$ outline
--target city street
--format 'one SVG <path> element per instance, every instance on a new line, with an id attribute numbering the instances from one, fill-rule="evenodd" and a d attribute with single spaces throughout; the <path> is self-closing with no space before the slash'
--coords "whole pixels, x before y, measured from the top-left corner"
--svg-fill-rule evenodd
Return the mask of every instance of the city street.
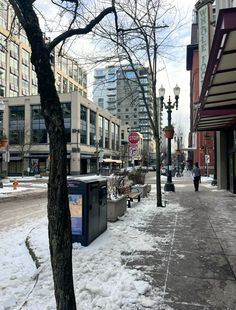
<path id="1" fill-rule="evenodd" d="M 46 216 L 46 211 L 47 201 L 46 203 L 47 198 L 45 197 L 32 198 L 32 196 L 26 196 L 22 199 L 16 198 L 10 200 L 4 201 L 0 203 L 0 214 L 1 212 L 0 221 L 0 231 L 5 231 L 28 222 L 29 220 L 32 221 L 37 220 L 42 217 Z"/>

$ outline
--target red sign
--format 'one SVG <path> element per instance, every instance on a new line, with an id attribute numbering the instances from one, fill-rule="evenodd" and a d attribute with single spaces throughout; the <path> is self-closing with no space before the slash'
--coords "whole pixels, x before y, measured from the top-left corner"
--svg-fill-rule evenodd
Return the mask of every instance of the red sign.
<path id="1" fill-rule="evenodd" d="M 136 132 L 131 132 L 128 137 L 128 141 L 132 144 L 137 144 L 139 142 L 140 138 L 139 134 Z"/>

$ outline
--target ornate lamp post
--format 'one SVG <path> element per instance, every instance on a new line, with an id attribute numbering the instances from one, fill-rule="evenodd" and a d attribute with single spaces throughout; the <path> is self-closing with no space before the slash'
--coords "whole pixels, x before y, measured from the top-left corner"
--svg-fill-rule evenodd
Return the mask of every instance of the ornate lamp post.
<path id="1" fill-rule="evenodd" d="M 174 89 L 175 100 L 176 101 L 172 103 L 169 95 L 169 99 L 167 103 L 164 102 L 165 89 L 162 85 L 159 91 L 159 95 L 161 104 L 161 108 L 162 112 L 164 106 L 167 111 L 167 113 L 168 119 L 167 117 L 168 123 L 168 128 L 173 128 L 171 122 L 171 118 L 172 108 L 173 110 L 176 106 L 176 111 L 178 108 L 178 104 L 180 89 L 177 84 Z M 168 156 L 168 161 L 167 178 L 167 182 L 164 187 L 164 191 L 173 191 L 174 193 L 175 189 L 174 185 L 172 182 L 172 173 L 171 146 L 171 139 L 174 137 L 168 136 L 168 150 L 167 148 Z"/>

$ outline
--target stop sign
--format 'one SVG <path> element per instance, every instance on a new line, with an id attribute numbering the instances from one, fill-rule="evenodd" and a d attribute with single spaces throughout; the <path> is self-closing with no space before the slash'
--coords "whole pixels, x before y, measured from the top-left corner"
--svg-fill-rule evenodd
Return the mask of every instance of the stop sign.
<path id="1" fill-rule="evenodd" d="M 128 141 L 132 144 L 137 144 L 139 142 L 140 138 L 139 134 L 136 132 L 131 132 L 128 137 Z"/>

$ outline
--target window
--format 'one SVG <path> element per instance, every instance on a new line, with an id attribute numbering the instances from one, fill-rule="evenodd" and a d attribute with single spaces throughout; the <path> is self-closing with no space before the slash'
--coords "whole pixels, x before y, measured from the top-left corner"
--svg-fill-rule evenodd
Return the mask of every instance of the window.
<path id="1" fill-rule="evenodd" d="M 114 151 L 115 149 L 115 125 L 113 122 L 111 125 L 111 132 L 112 138 L 111 136 L 112 140 L 111 143 L 112 141 L 112 146 L 111 146 Z"/>
<path id="2" fill-rule="evenodd" d="M 10 70 L 11 74 L 18 75 L 18 60 L 14 58 L 11 58 L 10 56 Z"/>
<path id="3" fill-rule="evenodd" d="M 104 123 L 104 119 L 103 117 L 99 115 L 99 138 L 100 136 L 99 145 L 101 147 L 103 147 L 103 133 Z"/>
<path id="4" fill-rule="evenodd" d="M 109 122 L 106 118 L 105 121 L 105 148 L 109 148 Z"/>
<path id="5" fill-rule="evenodd" d="M 80 133 L 80 143 L 83 144 L 87 144 L 87 130 L 86 126 L 87 120 L 87 108 L 82 105 L 81 104 L 80 111 L 80 118 L 81 122 Z"/>
<path id="6" fill-rule="evenodd" d="M 7 7 L 7 3 L 4 1 L 0 1 L 0 26 L 3 26 L 1 27 L 6 28 L 7 24 L 7 16 L 8 12 Z"/>
<path id="7" fill-rule="evenodd" d="M 118 151 L 120 146 L 119 143 L 120 128 L 118 125 L 115 125 L 115 142 L 116 146 L 115 144 L 116 151 Z"/>
<path id="8" fill-rule="evenodd" d="M 135 73 L 132 71 L 126 71 L 125 73 L 125 77 L 128 79 L 134 79 L 135 77 Z"/>
<path id="9" fill-rule="evenodd" d="M 95 132 L 96 117 L 96 113 L 95 112 L 90 110 L 90 145 L 95 145 L 95 139 L 94 141 L 95 134 L 96 130 Z"/>
<path id="10" fill-rule="evenodd" d="M 69 101 L 68 103 L 64 103 L 62 104 L 63 114 L 65 130 L 66 142 L 71 142 L 71 104 Z"/>
<path id="11" fill-rule="evenodd" d="M 31 138 L 30 136 L 31 143 L 36 144 L 43 143 L 47 143 L 47 133 L 45 124 L 44 119 L 42 115 L 41 109 L 41 105 L 35 105 L 31 106 Z"/>
<path id="12" fill-rule="evenodd" d="M 13 58 L 17 60 L 18 60 L 19 56 L 19 48 L 17 44 L 15 42 L 11 41 L 10 44 L 10 54 L 11 58 Z"/>
<path id="13" fill-rule="evenodd" d="M 29 52 L 25 51 L 27 50 L 22 49 L 22 64 L 23 64 L 28 67 L 30 66 L 30 56 Z"/>
<path id="14" fill-rule="evenodd" d="M 24 106 L 11 106 L 13 107 L 9 107 L 9 143 L 12 144 L 23 144 L 24 142 L 24 137 L 25 123 L 24 125 L 25 111 Z"/>

